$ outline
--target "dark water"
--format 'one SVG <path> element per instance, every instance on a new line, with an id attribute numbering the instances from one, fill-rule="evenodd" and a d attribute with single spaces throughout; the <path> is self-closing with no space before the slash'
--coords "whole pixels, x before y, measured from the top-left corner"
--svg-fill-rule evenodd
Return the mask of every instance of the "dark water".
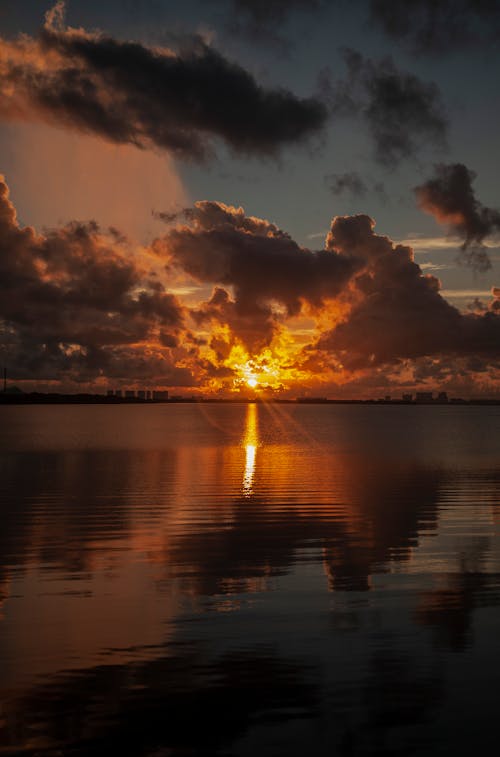
<path id="1" fill-rule="evenodd" d="M 1 407 L 0 417 L 0 754 L 48 755 L 449 755 L 497 752 L 500 673 L 500 407 L 165 405 L 161 406 Z"/>

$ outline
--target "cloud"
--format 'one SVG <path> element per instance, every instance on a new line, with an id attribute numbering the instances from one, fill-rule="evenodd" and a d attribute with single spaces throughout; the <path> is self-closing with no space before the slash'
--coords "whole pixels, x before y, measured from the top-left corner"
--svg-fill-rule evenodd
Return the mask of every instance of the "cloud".
<path id="1" fill-rule="evenodd" d="M 122 236 L 112 228 L 105 234 L 95 222 L 81 223 L 75 222 L 39 235 L 30 227 L 20 228 L 5 180 L 0 176 L 0 330 L 2 334 L 2 357 L 9 367 L 9 375 L 14 379 L 67 379 L 77 381 L 94 379 L 102 375 L 132 379 L 137 376 L 173 381 L 177 375 L 180 384 L 190 380 L 186 371 L 176 366 L 171 350 L 161 348 L 168 336 L 171 344 L 178 344 L 183 329 L 184 311 L 178 300 L 133 256 Z"/>
<path id="2" fill-rule="evenodd" d="M 449 236 L 445 237 L 439 237 L 411 236 L 400 241 L 401 244 L 411 246 L 415 253 L 427 254 L 432 251 L 444 251 L 450 249 L 455 249 L 460 243 L 460 239 L 457 237 L 454 238 Z M 496 249 L 500 248 L 500 240 L 496 241 L 492 240 L 484 240 L 484 247 Z"/>
<path id="3" fill-rule="evenodd" d="M 198 326 L 228 325 L 232 334 L 237 336 L 240 340 L 254 351 L 261 349 L 272 340 L 278 328 L 278 319 L 272 308 L 258 302 L 243 302 L 233 299 L 228 291 L 221 287 L 215 287 L 210 299 L 191 311 L 191 316 Z M 229 346 L 225 342 L 227 351 Z M 214 345 L 213 339 L 210 345 Z"/>
<path id="4" fill-rule="evenodd" d="M 322 334 L 313 348 L 331 353 L 349 370 L 365 369 L 433 355 L 463 357 L 477 355 L 494 362 L 500 362 L 500 319 L 492 308 L 483 315 L 463 314 L 444 299 L 440 292 L 440 281 L 432 275 L 423 275 L 419 266 L 414 262 L 411 248 L 392 243 L 390 239 L 374 233 L 374 222 L 365 215 L 335 218 L 327 241 L 329 248 L 342 255 L 348 252 L 365 261 L 363 271 L 355 276 L 350 286 L 350 298 L 352 306 L 346 318 L 330 331 Z"/>
<path id="5" fill-rule="evenodd" d="M 428 270 L 432 271 L 447 270 L 451 269 L 455 266 L 451 265 L 442 263 L 437 263 L 430 261 L 424 263 L 420 263 L 420 267 L 423 272 Z M 445 296 L 444 292 L 442 291 L 442 295 Z"/>
<path id="6" fill-rule="evenodd" d="M 322 251 L 303 248 L 273 222 L 244 214 L 244 209 L 209 201 L 199 202 L 175 216 L 164 214 L 167 232 L 146 248 L 135 248 L 115 229 L 104 231 L 94 222 L 73 222 L 40 234 L 30 227 L 20 227 L 5 181 L 0 180 L 0 312 L 1 362 L 6 362 L 11 380 L 55 382 L 67 389 L 84 382 L 102 387 L 140 382 L 144 386 L 196 386 L 211 392 L 233 387 L 239 368 L 250 360 L 263 380 L 282 390 L 293 385 L 343 387 L 356 393 L 385 384 L 406 387 L 433 379 L 450 384 L 467 380 L 473 389 L 476 376 L 484 386 L 500 372 L 500 288 L 494 288 L 490 301 L 463 313 L 446 300 L 437 278 L 424 272 L 414 261 L 412 249 L 375 233 L 373 220 L 365 215 L 334 217 Z M 200 287 L 198 299 L 191 293 L 182 303 L 168 288 L 169 282 L 188 291 L 192 281 Z"/>
<path id="7" fill-rule="evenodd" d="M 422 81 L 416 75 L 398 70 L 390 56 L 377 61 L 364 57 L 353 49 L 344 49 L 343 56 L 347 69 L 347 78 L 333 83 L 330 71 L 326 68 L 320 73 L 319 82 L 320 89 L 333 114 L 347 116 L 360 116 L 365 122 L 372 138 L 375 160 L 385 166 L 394 167 L 402 160 L 415 157 L 420 150 L 430 145 L 441 150 L 445 148 L 448 124 L 439 89 L 435 83 Z"/>
<path id="8" fill-rule="evenodd" d="M 340 174 L 331 173 L 325 176 L 325 180 L 331 192 L 337 196 L 346 192 L 358 197 L 366 195 L 368 189 L 366 184 L 358 173 L 353 171 Z"/>
<path id="9" fill-rule="evenodd" d="M 300 314 L 304 304 L 320 310 L 325 302 L 338 296 L 351 276 L 359 267 L 359 261 L 349 254 L 340 255 L 330 250 L 311 251 L 298 245 L 288 234 L 269 221 L 245 215 L 243 209 L 214 202 L 202 201 L 182 214 L 189 223 L 173 227 L 162 240 L 157 240 L 154 246 L 155 251 L 186 272 L 200 283 L 211 283 L 233 287 L 234 301 L 223 288 L 216 290 L 212 299 L 202 310 L 199 317 L 216 313 L 234 316 L 230 320 L 238 335 L 252 347 L 256 341 L 249 337 L 255 329 L 260 336 L 259 341 L 270 342 L 280 320 Z M 249 326 L 253 318 L 254 326 Z"/>
<path id="10" fill-rule="evenodd" d="M 374 232 L 374 221 L 365 215 L 338 217 L 334 219 L 323 250 L 315 252 L 301 247 L 287 234 L 269 221 L 247 216 L 242 209 L 211 202 L 201 202 L 183 212 L 166 235 L 154 244 L 156 253 L 184 271 L 200 283 L 216 285 L 212 297 L 191 314 L 200 323 L 226 327 L 251 350 L 261 349 L 264 344 L 272 344 L 276 334 L 298 315 L 312 315 L 316 322 L 316 336 L 294 362 L 297 369 L 319 376 L 333 370 L 341 382 L 349 375 L 368 374 L 384 366 L 390 371 L 403 364 L 433 357 L 445 361 L 447 368 L 454 362 L 477 357 L 482 366 L 500 364 L 500 325 L 495 298 L 483 313 L 463 313 L 444 298 L 438 278 L 425 272 L 414 262 L 412 250 Z"/>
<path id="11" fill-rule="evenodd" d="M 247 16 L 257 28 L 261 28 L 282 23 L 286 20 L 289 15 L 298 11 L 312 12 L 318 9 L 321 4 L 321 0 L 230 0 L 235 11 Z"/>
<path id="12" fill-rule="evenodd" d="M 348 193 L 355 197 L 365 197 L 368 192 L 377 196 L 380 201 L 385 203 L 388 198 L 383 182 L 370 180 L 370 186 L 355 170 L 341 174 L 333 173 L 325 175 L 324 180 L 331 192 L 336 196 Z"/>
<path id="13" fill-rule="evenodd" d="M 434 217 L 437 222 L 448 226 L 450 233 L 459 237 L 462 241 L 460 259 L 471 267 L 479 271 L 485 271 L 492 267 L 484 242 L 487 237 L 500 232 L 500 211 L 486 207 L 476 198 L 471 184 L 477 175 L 463 164 L 437 164 L 434 168 L 434 176 L 415 189 L 416 198 L 420 208 Z"/>
<path id="14" fill-rule="evenodd" d="M 182 159 L 205 160 L 214 154 L 214 140 L 221 140 L 232 150 L 242 155 L 275 156 L 281 147 L 301 141 L 319 132 L 325 123 L 327 115 L 325 106 L 317 99 L 301 99 L 285 89 L 265 89 L 241 66 L 229 61 L 198 38 L 193 40 L 190 48 L 177 53 L 166 49 L 150 48 L 136 42 L 122 42 L 104 34 L 63 27 L 63 3 L 59 3 L 48 13 L 46 23 L 36 38 L 23 36 L 12 42 L 0 39 L 0 118 L 7 120 L 42 120 L 65 128 L 97 135 L 111 142 L 165 150 Z"/>
<path id="15" fill-rule="evenodd" d="M 283 28 L 291 17 L 297 13 L 314 13 L 324 5 L 324 0 L 222 0 L 225 6 L 229 5 L 229 18 L 228 27 L 230 31 L 245 37 L 255 43 L 270 43 L 282 49 L 286 49 L 289 43 L 282 33 Z M 212 0 L 220 4 L 221 0 Z"/>
<path id="16" fill-rule="evenodd" d="M 451 300 L 456 299 L 481 298 L 490 298 L 495 291 L 487 290 L 465 289 L 455 289 L 457 290 L 445 289 L 447 290 L 441 290 L 441 295 Z"/>
<path id="17" fill-rule="evenodd" d="M 394 0 L 371 0 L 370 5 L 371 20 L 380 26 L 389 37 L 407 43 L 415 53 L 441 54 L 451 50 L 460 50 L 467 46 L 492 42 L 497 40 L 500 32 L 500 2 L 496 0 L 408 0 L 404 3 Z"/>

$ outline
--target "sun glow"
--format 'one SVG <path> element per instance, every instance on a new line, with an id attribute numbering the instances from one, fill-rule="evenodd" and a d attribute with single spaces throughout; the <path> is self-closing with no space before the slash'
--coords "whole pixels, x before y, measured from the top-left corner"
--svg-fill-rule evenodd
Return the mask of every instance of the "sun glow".
<path id="1" fill-rule="evenodd" d="M 226 366 L 232 369 L 235 375 L 233 382 L 233 391 L 239 391 L 246 388 L 262 393 L 268 391 L 274 392 L 283 390 L 284 386 L 292 379 L 293 371 L 290 367 L 291 358 L 290 353 L 284 350 L 280 351 L 275 348 L 266 348 L 256 354 L 251 356 L 242 345 L 238 344 L 232 347 L 230 354 L 225 362 Z"/>
<path id="2" fill-rule="evenodd" d="M 274 336 L 271 344 L 252 351 L 232 334 L 228 328 L 219 328 L 212 335 L 211 343 L 205 353 L 208 360 L 220 370 L 220 376 L 215 375 L 210 379 L 209 390 L 222 394 L 231 395 L 240 394 L 243 398 L 256 397 L 263 399 L 292 391 L 297 387 L 299 392 L 308 387 L 311 380 L 311 368 L 307 365 L 308 355 L 302 352 L 304 345 L 313 335 L 298 339 L 292 334 L 283 329 Z"/>

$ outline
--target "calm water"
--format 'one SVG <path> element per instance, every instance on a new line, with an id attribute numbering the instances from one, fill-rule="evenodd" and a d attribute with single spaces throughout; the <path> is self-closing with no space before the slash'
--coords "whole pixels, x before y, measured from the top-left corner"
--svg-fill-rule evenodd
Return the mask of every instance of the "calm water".
<path id="1" fill-rule="evenodd" d="M 500 407 L 255 406 L 227 405 L 0 407 L 0 754 L 42 755 L 339 755 L 484 754 L 497 745 L 500 665 Z"/>

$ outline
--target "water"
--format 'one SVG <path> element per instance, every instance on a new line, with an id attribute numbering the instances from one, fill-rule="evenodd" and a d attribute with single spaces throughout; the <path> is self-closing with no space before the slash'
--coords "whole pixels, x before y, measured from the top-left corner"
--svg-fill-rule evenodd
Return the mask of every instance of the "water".
<path id="1" fill-rule="evenodd" d="M 486 753 L 496 743 L 500 658 L 500 407 L 452 407 L 205 404 L 201 405 L 0 407 L 0 754 L 54 755 L 385 755 Z"/>

